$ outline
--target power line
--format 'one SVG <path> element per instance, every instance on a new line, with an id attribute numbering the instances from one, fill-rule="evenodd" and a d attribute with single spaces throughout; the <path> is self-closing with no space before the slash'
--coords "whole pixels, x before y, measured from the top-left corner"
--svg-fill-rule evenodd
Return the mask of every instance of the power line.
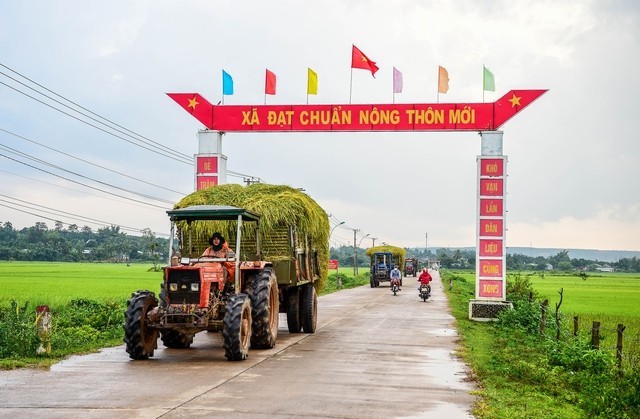
<path id="1" fill-rule="evenodd" d="M 60 222 L 66 225 L 73 225 L 70 223 L 64 222 L 58 219 L 51 218 L 46 216 L 41 213 L 37 213 L 31 212 L 22 208 L 16 208 L 9 205 L 4 204 L 0 203 L 0 205 L 7 208 L 12 209 L 21 213 L 25 213 L 31 215 L 44 219 L 55 222 Z M 91 223 L 101 225 L 107 227 L 114 225 L 119 227 L 124 230 L 134 232 L 140 232 L 144 229 L 137 229 L 137 228 L 120 225 L 116 223 L 110 223 L 98 220 L 95 220 Z M 170 236 L 166 233 L 152 232 L 157 236 L 159 235 L 164 236 Z M 10 203 L 13 205 L 17 205 L 33 210 L 27 206 L 14 203 Z M 0 201 L 7 202 L 9 201 L 0 199 Z M 58 211 L 57 209 L 52 211 Z M 46 214 L 49 211 L 45 211 Z M 58 215 L 54 213 L 53 215 Z M 86 217 L 78 216 L 84 218 Z"/>
<path id="2" fill-rule="evenodd" d="M 129 193 L 153 200 L 170 204 L 174 203 L 173 202 L 138 192 L 137 192 L 94 179 L 84 175 L 65 169 L 61 167 L 32 156 L 15 149 L 6 145 L 0 144 L 0 148 L 3 148 L 8 151 L 12 151 L 20 155 L 25 158 L 59 170 L 99 184 L 123 191 Z M 19 162 L 13 158 L 12 160 Z"/>
<path id="3" fill-rule="evenodd" d="M 158 208 L 166 209 L 167 208 L 145 202 L 113 193 L 113 192 L 103 190 L 71 179 L 67 178 L 37 167 L 20 161 L 13 158 L 0 153 L 0 156 L 4 157 L 8 159 L 43 172 L 63 179 L 86 187 L 92 189 L 108 194 L 136 202 L 151 206 Z M 171 204 L 171 202 L 158 199 L 155 199 L 161 202 L 165 202 Z"/>
<path id="4" fill-rule="evenodd" d="M 188 165 L 193 165 L 192 161 L 183 157 L 173 155 L 168 152 L 162 151 L 136 143 L 122 136 L 115 134 L 95 125 L 81 119 L 40 100 L 5 83 L 0 81 L 0 84 L 4 85 L 15 91 L 16 91 L 38 102 L 55 110 L 76 120 L 101 131 L 107 134 L 120 139 L 129 143 L 157 154 Z"/>
<path id="5" fill-rule="evenodd" d="M 86 112 L 82 112 L 69 106 L 46 94 L 16 79 L 5 73 L 0 71 L 1 74 L 19 84 L 63 106 L 68 109 L 100 124 L 110 129 L 132 138 L 137 141 L 147 144 L 158 146 L 171 152 L 172 157 L 180 157 L 187 160 L 192 165 L 191 156 L 178 151 L 172 150 L 160 143 L 124 127 L 82 106 L 42 85 L 5 65 L 0 62 L 0 66 L 5 68 L 11 72 L 69 103 Z M 19 90 L 4 83 L 1 83 L 6 86 L 37 101 L 63 113 L 64 112 L 33 97 Z M 101 121 L 87 114 L 88 113 L 104 121 Z"/>
<path id="6" fill-rule="evenodd" d="M 142 205 L 135 203 L 123 201 L 119 199 L 115 199 L 111 197 L 101 195 L 78 189 L 69 188 L 61 185 L 30 177 L 14 173 L 0 169 L 0 172 L 6 173 L 15 176 L 20 177 L 31 180 L 39 184 L 46 184 L 54 187 L 68 190 L 74 192 L 97 197 L 119 203 L 129 205 L 133 205 L 137 207 L 142 207 Z"/>
<path id="7" fill-rule="evenodd" d="M 35 144 L 58 153 L 74 159 L 111 172 L 137 181 L 142 183 L 182 195 L 186 195 L 186 193 L 174 190 L 142 180 L 126 174 L 103 166 L 97 163 L 86 160 L 61 151 L 45 145 L 33 140 L 6 130 L 0 127 L 0 131 L 4 132 L 13 136 Z"/>

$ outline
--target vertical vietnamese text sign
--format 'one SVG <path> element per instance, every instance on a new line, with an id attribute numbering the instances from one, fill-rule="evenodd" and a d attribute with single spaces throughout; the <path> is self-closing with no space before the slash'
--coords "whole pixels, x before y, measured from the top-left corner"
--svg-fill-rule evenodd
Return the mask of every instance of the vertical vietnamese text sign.
<path id="1" fill-rule="evenodd" d="M 506 275 L 505 218 L 506 164 L 507 160 L 506 156 L 483 156 L 477 157 L 478 167 L 478 194 L 477 198 L 478 206 L 476 256 L 476 299 L 504 301 L 506 292 Z"/>
<path id="2" fill-rule="evenodd" d="M 196 190 L 200 190 L 219 185 L 218 172 L 218 155 L 208 156 L 196 155 Z"/>

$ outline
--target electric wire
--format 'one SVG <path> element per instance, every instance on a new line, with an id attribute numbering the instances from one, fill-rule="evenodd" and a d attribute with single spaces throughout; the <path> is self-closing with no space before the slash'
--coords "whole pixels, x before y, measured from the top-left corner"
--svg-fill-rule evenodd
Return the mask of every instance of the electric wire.
<path id="1" fill-rule="evenodd" d="M 186 161 L 176 157 L 176 156 L 169 154 L 165 154 L 169 152 L 160 152 L 160 151 L 134 142 L 122 136 L 115 134 L 95 125 L 81 119 L 40 100 L 5 83 L 0 80 L 0 84 L 4 85 L 42 104 L 51 108 L 76 120 L 90 126 L 103 132 L 107 134 L 152 152 L 161 156 L 166 157 L 179 162 L 190 165 L 194 163 L 190 160 Z"/>
<path id="2" fill-rule="evenodd" d="M 112 192 L 88 185 L 81 182 L 70 179 L 48 171 L 18 160 L 0 153 L 0 156 L 4 157 L 8 159 L 32 168 L 54 176 L 61 178 L 70 182 L 78 184 L 89 188 L 95 190 L 111 195 L 136 202 L 146 205 L 167 210 L 166 209 L 168 208 L 131 198 L 116 194 Z M 168 203 L 172 202 L 166 201 Z"/>
<path id="3" fill-rule="evenodd" d="M 71 188 L 43 180 L 30 177 L 7 171 L 0 169 L 0 173 L 1 172 L 33 181 L 39 184 L 46 184 L 54 187 L 68 190 L 77 193 L 88 195 L 115 202 L 122 204 L 130 205 L 142 208 L 142 205 L 134 202 L 128 202 L 124 201 L 100 194 L 93 193 L 89 191 Z"/>
<path id="4" fill-rule="evenodd" d="M 160 143 L 126 128 L 82 106 L 42 85 L 22 74 L 14 70 L 0 62 L 0 66 L 3 67 L 22 78 L 66 101 L 96 117 L 108 122 L 108 124 L 97 119 L 85 113 L 73 108 L 66 104 L 30 86 L 1 71 L 0 74 L 29 89 L 63 106 L 68 109 L 94 121 L 106 127 L 122 134 L 130 137 L 135 140 L 143 143 L 157 146 L 169 150 L 173 156 L 181 157 L 187 160 L 192 164 L 191 157 L 179 151 L 172 150 Z M 46 105 L 51 106 L 39 100 L 34 98 L 19 90 L 4 83 L 1 83 L 6 86 Z M 59 109 L 52 107 L 54 109 L 60 111 Z"/>
<path id="5" fill-rule="evenodd" d="M 91 162 L 89 161 L 58 150 L 22 136 L 6 130 L 0 127 L 0 131 L 4 132 L 13 136 L 35 144 L 50 150 L 74 159 L 108 171 L 139 182 L 162 189 L 182 195 L 186 195 L 188 193 L 173 190 L 168 188 L 145 181 L 115 170 L 108 168 L 97 163 Z"/>

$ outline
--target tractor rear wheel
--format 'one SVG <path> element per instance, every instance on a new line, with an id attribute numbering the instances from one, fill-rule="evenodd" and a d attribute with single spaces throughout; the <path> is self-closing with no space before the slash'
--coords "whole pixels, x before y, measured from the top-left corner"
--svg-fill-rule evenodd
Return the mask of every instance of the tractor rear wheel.
<path id="1" fill-rule="evenodd" d="M 298 333 L 302 330 L 300 311 L 300 291 L 299 287 L 293 287 L 288 289 L 288 300 L 287 319 L 288 329 L 290 333 Z"/>
<path id="2" fill-rule="evenodd" d="M 223 334 L 225 357 L 231 361 L 239 361 L 247 358 L 251 336 L 251 307 L 250 300 L 246 294 L 238 294 L 229 297 L 226 306 L 226 311 L 223 322 Z"/>
<path id="3" fill-rule="evenodd" d="M 317 295 L 313 284 L 307 284 L 302 288 L 301 301 L 301 320 L 303 331 L 306 333 L 314 333 L 316 329 L 317 319 Z"/>
<path id="4" fill-rule="evenodd" d="M 181 332 L 173 329 L 162 331 L 161 335 L 161 339 L 165 347 L 175 349 L 184 349 L 189 348 L 193 341 L 193 335 L 191 334 Z"/>
<path id="5" fill-rule="evenodd" d="M 275 346 L 278 333 L 279 317 L 279 294 L 277 280 L 274 272 L 270 269 L 266 269 L 254 275 L 247 290 L 251 303 L 252 327 L 251 344 L 251 348 L 269 349 Z"/>
<path id="6" fill-rule="evenodd" d="M 147 313 L 158 305 L 158 301 L 153 292 L 147 291 L 138 291 L 133 293 L 127 304 L 125 315 L 124 332 L 125 332 L 124 341 L 126 345 L 126 351 L 131 359 L 137 360 L 146 359 L 154 355 L 154 351 L 157 347 L 158 330 L 148 327 Z"/>

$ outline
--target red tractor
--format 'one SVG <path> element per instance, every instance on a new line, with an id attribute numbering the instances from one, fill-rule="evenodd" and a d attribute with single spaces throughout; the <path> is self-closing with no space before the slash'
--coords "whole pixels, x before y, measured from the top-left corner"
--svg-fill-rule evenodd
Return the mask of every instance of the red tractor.
<path id="1" fill-rule="evenodd" d="M 261 260 L 262 250 L 260 240 L 260 216 L 244 209 L 228 206 L 197 205 L 168 211 L 171 222 L 170 250 L 187 257 L 171 257 L 170 266 L 165 267 L 159 298 L 151 291 L 135 291 L 128 302 L 124 323 L 126 350 L 133 360 L 146 359 L 154 355 L 158 336 L 167 348 L 187 349 L 192 344 L 194 335 L 200 331 L 222 332 L 225 357 L 232 361 L 245 360 L 250 348 L 272 348 L 276 344 L 280 311 L 286 312 L 290 332 L 314 332 L 316 327 L 317 298 L 313 282 L 318 276 L 309 271 L 307 278 L 296 273 L 304 272 L 286 264 L 304 262 L 306 254 L 296 244 L 295 234 L 288 235 L 291 244 L 283 247 L 290 257 L 282 258 L 284 263 L 277 264 Z M 228 254 L 226 258 L 201 257 L 202 251 L 192 239 L 192 232 L 198 228 L 180 228 L 180 225 L 192 226 L 203 220 L 230 222 L 235 226 L 235 254 Z M 279 285 L 276 271 L 293 272 L 293 279 L 284 274 Z M 179 250 L 175 252 L 174 241 L 177 231 Z M 230 279 L 228 271 L 234 271 L 234 276 Z M 189 230 L 186 238 L 183 230 Z"/>

